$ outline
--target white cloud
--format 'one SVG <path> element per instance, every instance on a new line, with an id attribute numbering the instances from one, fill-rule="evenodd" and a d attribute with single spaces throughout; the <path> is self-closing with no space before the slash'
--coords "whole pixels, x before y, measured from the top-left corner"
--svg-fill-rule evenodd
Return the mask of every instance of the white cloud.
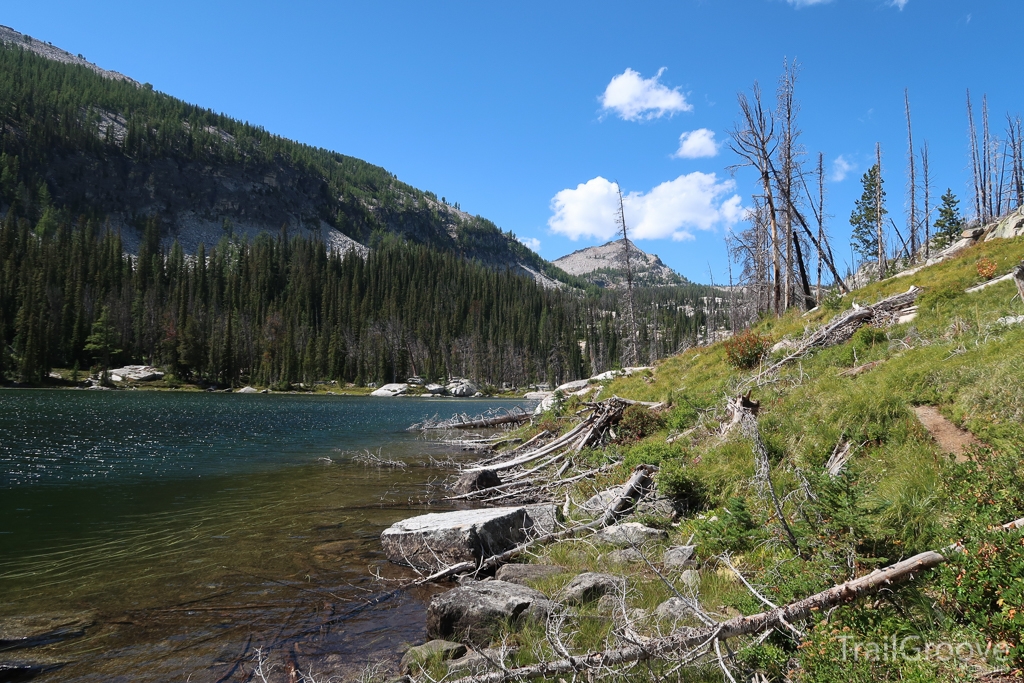
<path id="1" fill-rule="evenodd" d="M 846 159 L 843 155 L 839 155 L 832 163 L 832 170 L 829 178 L 835 182 L 841 182 L 856 168 L 854 164 Z"/>
<path id="2" fill-rule="evenodd" d="M 541 243 L 539 239 L 531 237 L 528 238 L 516 237 L 517 241 L 518 241 L 533 251 L 539 253 Z"/>
<path id="3" fill-rule="evenodd" d="M 892 0 L 891 4 L 895 7 L 902 11 L 907 4 L 909 0 Z"/>
<path id="4" fill-rule="evenodd" d="M 632 239 L 657 239 L 670 238 L 677 241 L 695 239 L 692 230 L 710 230 L 720 225 L 730 226 L 741 220 L 744 211 L 739 195 L 734 194 L 735 182 L 729 178 L 720 182 L 714 173 L 693 172 L 663 183 L 646 193 L 632 192 L 623 197 L 627 224 Z M 557 193 L 551 202 L 552 217 L 547 221 L 551 230 L 575 240 L 585 236 L 610 241 L 618 232 L 618 200 L 617 185 L 599 176 L 572 189 L 566 189 Z"/>
<path id="5" fill-rule="evenodd" d="M 832 0 L 787 0 L 788 3 L 796 7 L 803 7 L 821 4 L 826 4 Z"/>
<path id="6" fill-rule="evenodd" d="M 632 121 L 657 118 L 683 111 L 692 111 L 693 107 L 678 90 L 669 88 L 657 81 L 665 70 L 663 66 L 653 78 L 644 79 L 639 72 L 627 68 L 623 73 L 613 77 L 601 97 L 602 109 L 614 111 L 621 119 Z"/>
<path id="7" fill-rule="evenodd" d="M 685 132 L 680 136 L 680 144 L 678 149 L 673 155 L 674 157 L 692 159 L 714 157 L 718 152 L 718 145 L 715 141 L 715 132 L 705 128 L 701 128 L 693 131 Z"/>

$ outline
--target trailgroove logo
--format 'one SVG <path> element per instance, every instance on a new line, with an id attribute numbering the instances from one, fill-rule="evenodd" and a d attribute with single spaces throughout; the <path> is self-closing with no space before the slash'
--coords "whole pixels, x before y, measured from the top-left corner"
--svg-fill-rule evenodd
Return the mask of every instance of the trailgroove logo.
<path id="1" fill-rule="evenodd" d="M 918 636 L 911 635 L 900 638 L 894 634 L 888 641 L 859 641 L 850 636 L 841 636 L 837 639 L 843 643 L 842 661 L 896 662 L 901 661 L 927 661 L 946 662 L 982 659 L 995 663 L 1005 663 L 1009 661 L 1010 645 L 1004 642 L 992 643 L 983 643 L 979 641 L 943 642 L 926 641 Z"/>

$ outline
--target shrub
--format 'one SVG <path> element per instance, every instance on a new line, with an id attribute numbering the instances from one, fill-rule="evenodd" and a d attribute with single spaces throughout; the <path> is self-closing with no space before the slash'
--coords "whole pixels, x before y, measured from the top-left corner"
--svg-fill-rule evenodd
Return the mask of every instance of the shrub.
<path id="1" fill-rule="evenodd" d="M 623 464 L 630 470 L 641 464 L 647 464 L 660 466 L 669 462 L 683 459 L 685 452 L 681 446 L 662 442 L 643 442 L 626 448 Z"/>
<path id="2" fill-rule="evenodd" d="M 660 415 L 653 412 L 644 405 L 632 404 L 625 409 L 617 428 L 619 440 L 624 443 L 636 441 L 655 433 L 664 427 L 664 418 Z"/>
<path id="3" fill-rule="evenodd" d="M 772 344 L 772 339 L 766 335 L 761 335 L 750 329 L 725 341 L 724 345 L 728 362 L 739 369 L 750 369 L 757 366 Z"/>
<path id="4" fill-rule="evenodd" d="M 985 280 L 993 279 L 997 269 L 997 263 L 990 258 L 984 257 L 978 261 L 976 266 L 978 275 Z"/>
<path id="5" fill-rule="evenodd" d="M 657 476 L 657 485 L 659 492 L 671 498 L 682 508 L 684 513 L 690 513 L 708 508 L 708 490 L 706 485 L 693 470 L 686 468 L 680 460 L 671 460 L 663 464 Z"/>

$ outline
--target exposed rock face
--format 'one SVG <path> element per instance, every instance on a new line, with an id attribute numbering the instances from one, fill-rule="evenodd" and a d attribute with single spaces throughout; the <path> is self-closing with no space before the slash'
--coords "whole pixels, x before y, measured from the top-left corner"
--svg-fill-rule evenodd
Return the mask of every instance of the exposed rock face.
<path id="1" fill-rule="evenodd" d="M 427 615 L 427 630 L 429 635 L 436 638 L 454 638 L 482 646 L 487 645 L 504 623 L 528 618 L 541 620 L 546 618 L 552 607 L 551 602 L 540 592 L 521 585 L 496 580 L 479 582 L 457 588 L 434 597 L 429 605 Z"/>
<path id="2" fill-rule="evenodd" d="M 624 578 L 601 573 L 589 572 L 578 575 L 556 595 L 558 601 L 574 604 L 580 604 L 594 601 L 605 595 L 619 591 L 624 583 Z"/>
<path id="3" fill-rule="evenodd" d="M 691 568 L 696 566 L 695 553 L 696 555 L 696 546 L 690 545 L 670 547 L 665 552 L 663 558 L 663 563 L 666 568 L 679 569 L 679 570 Z"/>
<path id="4" fill-rule="evenodd" d="M 465 561 L 477 561 L 484 557 L 505 551 L 526 540 L 527 530 L 532 524 L 524 507 L 506 507 L 427 514 L 398 522 L 383 532 L 381 539 L 384 552 L 391 561 L 432 570 Z"/>
<path id="5" fill-rule="evenodd" d="M 422 663 L 436 656 L 443 660 L 456 659 L 462 657 L 467 653 L 468 649 L 464 644 L 438 639 L 434 639 L 422 645 L 410 648 L 403 656 L 399 666 L 399 673 L 404 674 L 415 674 Z"/>
<path id="6" fill-rule="evenodd" d="M 393 397 L 401 395 L 408 391 L 408 385 L 404 383 L 394 383 L 390 384 L 386 384 L 372 392 L 370 395 L 377 397 Z"/>
<path id="7" fill-rule="evenodd" d="M 131 365 L 111 370 L 109 372 L 112 381 L 152 381 L 162 379 L 164 375 L 162 371 L 154 367 L 141 365 Z"/>
<path id="8" fill-rule="evenodd" d="M 602 529 L 591 537 L 595 542 L 601 542 L 623 547 L 641 545 L 648 541 L 665 539 L 669 535 L 664 531 L 652 528 L 636 522 L 625 522 Z"/>
<path id="9" fill-rule="evenodd" d="M 492 470 L 480 470 L 476 471 L 465 472 L 461 475 L 453 486 L 453 491 L 457 494 L 464 494 L 500 485 L 501 481 L 497 473 Z"/>
<path id="10" fill-rule="evenodd" d="M 563 568 L 552 565 L 524 564 L 508 564 L 500 567 L 496 573 L 495 578 L 500 581 L 525 585 L 532 581 L 539 580 L 565 572 Z"/>
<path id="11" fill-rule="evenodd" d="M 986 236 L 985 241 L 989 241 L 995 239 L 1010 239 L 1024 234 L 1024 206 L 1022 206 L 998 223 L 994 229 Z"/>
<path id="12" fill-rule="evenodd" d="M 553 263 L 568 273 L 582 277 L 599 286 L 609 288 L 625 287 L 625 263 L 621 240 L 616 240 L 603 245 L 585 248 L 555 260 Z M 646 286 L 671 285 L 685 284 L 686 280 L 662 262 L 658 256 L 643 252 L 631 241 L 629 255 L 635 285 Z"/>

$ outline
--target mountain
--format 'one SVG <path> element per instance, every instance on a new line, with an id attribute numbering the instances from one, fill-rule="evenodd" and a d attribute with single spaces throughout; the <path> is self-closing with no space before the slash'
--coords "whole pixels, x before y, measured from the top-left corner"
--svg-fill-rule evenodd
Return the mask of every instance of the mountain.
<path id="1" fill-rule="evenodd" d="M 16 205 L 41 216 L 47 210 L 99 217 L 121 233 L 125 250 L 137 254 L 147 222 L 156 221 L 163 245 L 178 241 L 186 253 L 194 253 L 201 241 L 210 246 L 226 235 L 254 237 L 264 231 L 317 238 L 334 250 L 364 253 L 377 234 L 391 234 L 500 269 L 510 268 L 549 286 L 574 281 L 487 219 L 471 215 L 397 179 L 391 172 L 356 158 L 288 140 L 255 126 L 177 99 L 7 27 L 0 27 L 0 174 L 0 210 Z"/>
<path id="2" fill-rule="evenodd" d="M 603 288 L 619 288 L 624 286 L 626 278 L 625 257 L 622 247 L 624 241 L 620 239 L 601 245 L 578 250 L 553 261 L 554 265 L 569 274 L 580 277 Z M 645 253 L 631 242 L 629 251 L 634 284 L 640 286 L 659 286 L 682 285 L 689 283 L 686 279 L 664 264 L 657 255 Z"/>

